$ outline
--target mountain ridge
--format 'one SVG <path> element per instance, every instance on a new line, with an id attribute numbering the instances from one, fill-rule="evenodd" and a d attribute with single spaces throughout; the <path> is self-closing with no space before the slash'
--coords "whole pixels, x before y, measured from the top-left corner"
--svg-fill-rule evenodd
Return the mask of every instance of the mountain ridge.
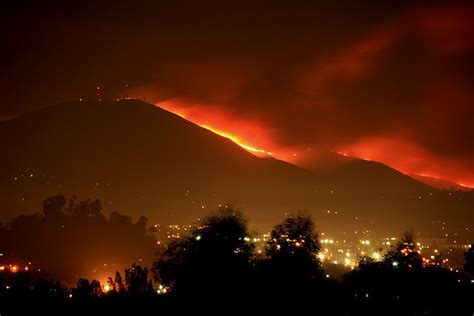
<path id="1" fill-rule="evenodd" d="M 363 218 L 365 223 L 385 224 L 394 230 L 404 226 L 409 213 L 417 223 L 427 222 L 433 217 L 444 216 L 447 201 L 442 192 L 416 181 L 382 164 L 356 160 L 337 169 L 324 172 L 309 170 L 272 158 L 258 158 L 231 141 L 154 105 L 136 100 L 125 100 L 117 102 L 67 102 L 33 112 L 9 121 L 0 122 L 0 139 L 2 148 L 8 148 L 0 158 L 3 167 L 0 173 L 0 202 L 5 209 L 4 216 L 37 211 L 44 197 L 59 193 L 87 198 L 100 198 L 106 210 L 115 210 L 136 216 L 145 215 L 153 222 L 193 222 L 223 204 L 232 203 L 247 213 L 256 226 L 266 228 L 289 212 L 305 210 L 313 214 L 322 229 L 336 228 L 341 231 L 350 229 L 351 218 Z M 430 193 L 444 201 L 429 214 L 429 208 L 433 208 Z M 334 218 L 325 216 L 327 209 L 338 209 L 340 216 Z"/>

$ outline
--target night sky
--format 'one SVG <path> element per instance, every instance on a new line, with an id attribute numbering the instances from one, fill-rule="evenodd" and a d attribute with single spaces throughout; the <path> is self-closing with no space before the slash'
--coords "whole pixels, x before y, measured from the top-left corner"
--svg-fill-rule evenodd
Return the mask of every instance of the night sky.
<path id="1" fill-rule="evenodd" d="M 325 2 L 293 1 L 214 1 L 56 1 L 2 1 L 0 5 L 0 32 L 2 40 L 0 82 L 0 119 L 4 120 L 63 101 L 93 98 L 113 99 L 127 96 L 144 99 L 184 116 L 190 120 L 239 138 L 241 143 L 270 152 L 278 158 L 303 165 L 329 150 L 385 163 L 403 172 L 435 176 L 474 187 L 474 4 L 458 2 L 370 1 L 329 1 Z"/>

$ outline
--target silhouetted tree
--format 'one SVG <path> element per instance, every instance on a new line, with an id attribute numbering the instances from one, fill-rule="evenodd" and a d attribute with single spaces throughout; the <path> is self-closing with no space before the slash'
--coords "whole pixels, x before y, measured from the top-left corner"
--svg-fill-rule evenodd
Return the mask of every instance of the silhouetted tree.
<path id="1" fill-rule="evenodd" d="M 43 213 L 44 213 L 46 217 L 50 217 L 55 218 L 59 217 L 62 213 L 63 208 L 66 206 L 67 202 L 66 198 L 61 194 L 58 195 L 49 197 L 43 201 Z"/>
<path id="2" fill-rule="evenodd" d="M 280 224 L 274 227 L 271 233 L 271 239 L 267 242 L 266 253 L 270 258 L 272 266 L 276 268 L 281 277 L 286 277 L 295 280 L 308 280 L 318 278 L 322 273 L 321 264 L 318 257 L 320 246 L 317 235 L 315 231 L 314 223 L 309 215 L 299 213 L 295 216 L 291 216 L 287 218 Z"/>
<path id="3" fill-rule="evenodd" d="M 373 266 L 371 265 L 377 264 L 377 261 L 371 257 L 366 255 L 365 255 L 361 257 L 360 257 L 358 261 L 358 266 L 359 268 L 363 268 L 369 266 Z"/>
<path id="4" fill-rule="evenodd" d="M 464 270 L 469 273 L 474 274 L 474 245 L 470 245 L 470 246 L 466 252 L 464 253 L 465 259 Z"/>
<path id="5" fill-rule="evenodd" d="M 184 292 L 205 295 L 206 292 L 218 293 L 222 294 L 231 291 L 241 291 L 244 287 L 250 266 L 254 245 L 248 240 L 247 223 L 240 212 L 228 208 L 206 218 L 198 227 L 193 229 L 188 237 L 172 242 L 154 265 L 155 278 L 160 282 L 173 288 L 174 292 Z"/>
<path id="6" fill-rule="evenodd" d="M 36 294 L 42 297 L 47 297 L 52 295 L 50 294 L 60 295 L 64 294 L 66 290 L 62 288 L 60 282 L 58 281 L 55 282 L 52 280 L 39 279 L 39 280 L 34 281 L 31 288 L 36 292 Z"/>
<path id="7" fill-rule="evenodd" d="M 423 262 L 418 249 L 417 248 L 416 243 L 413 232 L 405 232 L 400 240 L 387 253 L 384 258 L 384 262 L 390 266 L 401 268 L 412 268 L 414 269 L 421 268 Z"/>
<path id="8" fill-rule="evenodd" d="M 140 217 L 136 224 L 135 225 L 136 228 L 140 230 L 145 230 L 147 226 L 148 222 L 148 219 L 146 217 L 142 216 L 140 216 Z"/>
<path id="9" fill-rule="evenodd" d="M 117 289 L 114 279 L 115 278 L 109 277 L 108 277 L 107 281 L 107 285 L 109 289 L 108 293 L 114 293 L 116 294 L 118 292 Z"/>
<path id="10" fill-rule="evenodd" d="M 468 305 L 461 307 L 454 302 L 459 302 L 459 291 L 462 287 L 459 274 L 442 267 L 424 267 L 412 233 L 405 233 L 398 243 L 389 250 L 382 263 L 368 258 L 361 259 L 358 268 L 344 275 L 344 283 L 352 293 L 352 304 L 349 309 L 352 315 L 438 315 L 462 314 L 457 311 L 458 306 L 463 309 Z"/>
<path id="11" fill-rule="evenodd" d="M 118 293 L 121 293 L 125 291 L 125 288 L 122 277 L 118 271 L 117 271 L 114 279 L 115 289 Z"/>
<path id="12" fill-rule="evenodd" d="M 126 290 L 127 294 L 131 295 L 146 294 L 153 294 L 153 287 L 151 282 L 148 278 L 148 269 L 143 267 L 139 265 L 133 264 L 132 267 L 125 270 L 125 282 Z"/>
<path id="13" fill-rule="evenodd" d="M 77 275 L 88 275 L 91 266 L 102 265 L 105 261 L 124 267 L 138 258 L 142 258 L 143 264 L 151 265 L 154 259 L 153 255 L 158 249 L 155 237 L 146 226 L 148 221 L 143 216 L 135 223 L 127 216 L 112 212 L 109 219 L 104 216 L 101 203 L 97 200 L 90 200 L 80 201 L 74 196 L 67 200 L 63 195 L 48 197 L 43 203 L 44 215 L 39 213 L 28 215 L 20 215 L 12 220 L 0 230 L 0 251 L 3 255 L 1 259 L 12 263 L 32 262 L 32 267 L 39 268 L 50 273 L 49 277 L 57 278 L 69 283 L 77 280 Z"/>
<path id="14" fill-rule="evenodd" d="M 90 281 L 86 279 L 82 278 L 80 278 L 77 283 L 77 285 L 73 292 L 75 297 L 79 299 L 86 299 L 98 297 L 102 294 L 102 289 L 99 281 L 95 280 Z"/>
<path id="15" fill-rule="evenodd" d="M 104 218 L 102 205 L 100 201 L 100 200 L 95 199 L 97 200 L 92 200 L 78 201 L 80 202 L 74 204 L 70 204 L 69 207 L 68 212 L 72 215 L 86 217 L 97 217 Z"/>

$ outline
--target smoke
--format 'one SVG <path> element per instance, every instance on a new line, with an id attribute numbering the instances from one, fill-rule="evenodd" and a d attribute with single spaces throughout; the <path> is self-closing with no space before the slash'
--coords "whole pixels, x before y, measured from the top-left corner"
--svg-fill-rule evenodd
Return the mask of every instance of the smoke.
<path id="1" fill-rule="evenodd" d="M 85 97 L 99 84 L 109 96 L 141 98 L 183 115 L 190 120 L 237 136 L 250 146 L 272 152 L 277 157 L 296 163 L 316 158 L 323 151 L 338 151 L 386 163 L 402 171 L 436 175 L 454 181 L 474 185 L 474 133 L 471 127 L 474 114 L 473 99 L 474 5 L 467 3 L 440 3 L 420 6 L 407 2 L 387 4 L 369 2 L 321 4 L 276 2 L 269 6 L 251 3 L 234 4 L 207 2 L 185 6 L 158 2 L 132 5 L 119 1 L 112 5 L 98 5 L 92 10 L 53 8 L 34 15 L 35 28 L 18 27 L 9 60 L 16 61 L 0 79 L 9 99 L 2 108 L 11 112 L 16 96 L 23 96 L 14 108 L 20 112 L 65 99 Z M 15 84 L 29 93 L 19 93 L 12 83 L 9 73 L 29 73 L 29 79 L 16 78 Z M 29 95 L 41 95 L 41 101 L 28 102 Z M 34 50 L 25 50 L 25 43 L 33 44 Z M 39 81 L 37 91 L 32 86 Z"/>

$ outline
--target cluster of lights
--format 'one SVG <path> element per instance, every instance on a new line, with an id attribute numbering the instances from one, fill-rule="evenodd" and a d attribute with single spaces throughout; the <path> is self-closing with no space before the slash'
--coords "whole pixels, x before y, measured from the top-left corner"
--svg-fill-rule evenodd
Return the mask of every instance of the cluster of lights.
<path id="1" fill-rule="evenodd" d="M 325 239 L 321 240 L 321 243 L 324 244 L 333 244 L 334 242 L 334 240 L 332 239 Z"/>
<path id="2" fill-rule="evenodd" d="M 324 248 L 318 255 L 320 262 L 328 262 L 345 266 L 354 269 L 358 263 L 358 259 L 362 256 L 368 256 L 377 261 L 382 261 L 384 250 L 397 243 L 398 238 L 393 236 L 384 238 L 378 243 L 370 239 L 371 230 L 364 229 L 353 232 L 366 238 L 360 239 L 354 244 L 346 240 L 338 240 L 326 237 L 324 232 L 320 232 L 320 236 L 324 238 L 319 241 Z M 246 236 L 242 239 L 248 243 L 254 243 L 256 246 L 255 250 L 256 254 L 263 254 L 267 243 L 271 238 L 271 233 L 269 232 L 256 236 Z M 192 225 L 167 225 L 168 231 L 166 234 L 168 239 L 177 239 L 181 238 L 184 231 L 190 232 L 192 227 L 199 230 L 205 227 Z M 277 242 L 285 241 L 296 248 L 303 246 L 304 240 L 290 239 L 287 235 L 283 234 L 280 238 L 274 239 L 276 250 L 280 250 L 282 245 Z M 400 252 L 408 256 L 409 252 L 415 251 L 421 254 L 421 249 L 430 249 L 427 245 L 423 246 L 417 241 L 415 249 L 415 244 Z M 193 236 L 197 241 L 201 240 L 201 235 Z M 443 264 L 447 265 L 449 260 L 442 259 Z M 324 212 L 331 213 L 337 213 L 334 211 L 323 210 Z M 425 261 L 432 264 L 429 256 Z M 161 226 L 155 225 L 156 230 Z M 156 243 L 161 244 L 160 240 Z M 223 205 L 218 206 L 223 208 Z"/>
<path id="3" fill-rule="evenodd" d="M 161 237 L 163 237 L 167 239 L 180 239 L 187 233 L 188 233 L 194 228 L 199 230 L 204 228 L 204 226 L 194 225 L 189 224 L 181 225 L 176 224 L 164 226 L 168 229 L 166 231 L 162 229 L 161 225 L 157 224 L 153 225 L 154 231 L 164 235 Z M 156 244 L 161 245 L 162 241 L 158 240 Z"/>
<path id="4" fill-rule="evenodd" d="M 28 265 L 23 267 L 23 269 L 21 266 L 13 264 L 9 264 L 11 265 L 0 265 L 0 272 L 7 272 L 16 273 L 20 271 L 29 271 L 30 269 L 30 267 Z"/>
<path id="5" fill-rule="evenodd" d="M 358 245 L 347 244 L 345 239 L 343 242 L 326 238 L 320 241 L 324 248 L 318 253 L 318 258 L 321 262 L 325 262 L 342 265 L 354 269 L 358 263 L 357 258 L 363 256 L 367 255 L 375 261 L 379 261 L 383 260 L 383 254 L 385 250 L 395 244 L 398 239 L 395 237 L 386 237 L 381 240 L 380 248 L 377 247 L 375 243 L 368 239 L 362 239 L 358 241 Z M 443 265 L 448 266 L 449 262 L 449 258 L 439 259 L 439 249 L 433 249 L 434 255 L 423 259 L 423 266 Z M 417 242 L 404 249 L 401 250 L 401 254 L 407 256 L 411 253 L 416 253 L 421 256 L 422 249 L 430 249 L 428 245 L 423 246 L 420 242 Z M 367 251 L 367 247 L 373 248 L 373 251 Z M 342 245 L 346 245 L 346 248 L 338 248 Z M 393 266 L 398 266 L 399 262 L 395 262 Z M 469 245 L 464 245 L 463 248 L 469 248 Z M 321 237 L 326 234 L 321 233 Z M 337 245 L 336 249 L 333 248 Z"/>
<path id="6" fill-rule="evenodd" d="M 375 261 L 380 261 L 382 259 L 382 255 L 378 252 L 373 252 L 371 256 Z"/>
<path id="7" fill-rule="evenodd" d="M 169 292 L 169 288 L 166 287 L 161 284 L 158 287 L 157 291 L 156 289 L 158 295 L 159 294 L 167 294 L 165 293 Z"/>
<path id="8" fill-rule="evenodd" d="M 408 256 L 409 254 L 413 253 L 417 252 L 415 253 L 421 254 L 421 250 L 418 249 L 416 250 L 408 248 L 405 248 L 400 251 L 404 256 Z"/>

